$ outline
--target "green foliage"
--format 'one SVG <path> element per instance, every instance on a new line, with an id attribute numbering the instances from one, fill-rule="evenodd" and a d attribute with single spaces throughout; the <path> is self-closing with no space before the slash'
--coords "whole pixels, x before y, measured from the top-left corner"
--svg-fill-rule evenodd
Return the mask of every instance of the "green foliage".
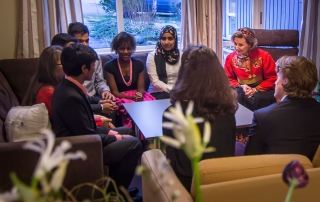
<path id="1" fill-rule="evenodd" d="M 145 11 L 150 12 L 152 12 L 152 5 L 146 5 L 144 1 L 145 0 L 123 0 L 123 12 L 125 17 L 135 17 L 136 13 L 139 12 Z M 116 11 L 116 0 L 100 0 L 99 3 L 103 6 L 103 10 L 107 13 L 113 12 Z"/>
<path id="2" fill-rule="evenodd" d="M 99 3 L 103 6 L 103 10 L 107 13 L 116 11 L 116 4 L 115 0 L 100 0 Z"/>
<path id="3" fill-rule="evenodd" d="M 117 24 L 116 17 L 104 16 L 100 17 L 102 18 L 92 21 L 91 24 L 92 26 L 90 34 L 93 37 L 103 39 L 109 47 L 114 36 L 118 33 L 117 28 Z M 158 38 L 160 28 L 156 27 L 154 23 L 150 22 L 138 21 L 134 21 L 130 19 L 124 19 L 124 27 L 126 32 L 130 33 L 135 37 L 139 36 L 143 38 L 144 38 L 144 42 L 140 45 L 144 45 L 146 41 L 156 41 Z"/>

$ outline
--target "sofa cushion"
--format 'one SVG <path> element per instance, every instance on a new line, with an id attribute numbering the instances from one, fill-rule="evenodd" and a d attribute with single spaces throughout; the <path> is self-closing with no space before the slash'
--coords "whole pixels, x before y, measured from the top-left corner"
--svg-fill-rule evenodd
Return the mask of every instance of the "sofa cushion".
<path id="1" fill-rule="evenodd" d="M 284 201 L 289 188 L 282 180 L 282 174 L 271 174 L 273 175 L 262 176 L 245 179 L 231 181 L 211 184 L 201 186 L 202 193 L 203 197 L 203 202 L 217 201 L 222 202 L 230 202 L 234 201 L 247 202 L 279 202 Z M 300 202 L 304 201 L 311 202 L 318 202 L 320 197 L 320 191 L 319 193 L 320 183 L 319 179 L 320 177 L 320 168 L 306 170 L 309 177 L 309 182 L 305 188 L 299 189 L 294 189 L 293 196 L 291 202 Z"/>
<path id="2" fill-rule="evenodd" d="M 19 103 L 15 95 L 12 90 L 7 81 L 1 72 L 0 70 L 0 142 L 5 142 L 5 137 L 6 135 L 4 125 L 5 120 L 8 113 L 10 109 L 14 106 L 18 106 L 20 104 Z"/>
<path id="3" fill-rule="evenodd" d="M 51 125 L 50 123 L 48 111 L 44 103 L 36 104 L 32 106 L 20 106 L 12 107 L 9 112 L 6 118 L 5 126 L 7 137 L 6 139 L 10 142 L 24 141 L 28 141 L 33 139 L 44 138 L 46 137 L 41 133 L 41 129 L 46 128 L 51 129 Z"/>
<path id="4" fill-rule="evenodd" d="M 38 64 L 38 58 L 24 58 L 22 59 L 6 59 L 0 60 L 0 70 L 10 86 L 12 90 L 16 96 L 20 104 L 22 104 L 21 103 L 26 92 L 29 86 L 31 79 L 35 72 L 37 68 Z"/>
<path id="5" fill-rule="evenodd" d="M 272 174 L 281 173 L 286 165 L 295 159 L 299 161 L 302 166 L 306 169 L 314 167 L 308 158 L 302 155 L 294 154 L 269 154 L 267 155 L 259 155 L 245 156 L 231 157 L 219 158 L 204 160 L 199 163 L 199 166 L 201 178 L 201 184 L 209 184 L 240 179 Z"/>

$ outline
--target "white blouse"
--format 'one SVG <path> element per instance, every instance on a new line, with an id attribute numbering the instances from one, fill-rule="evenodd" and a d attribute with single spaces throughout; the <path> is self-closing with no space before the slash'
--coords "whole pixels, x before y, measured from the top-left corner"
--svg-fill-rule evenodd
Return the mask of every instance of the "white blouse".
<path id="1" fill-rule="evenodd" d="M 179 53 L 180 55 L 179 61 L 174 65 L 171 65 L 166 62 L 166 66 L 167 78 L 168 79 L 167 84 L 160 80 L 157 74 L 156 67 L 154 59 L 156 49 L 148 54 L 146 66 L 148 75 L 149 75 L 150 81 L 150 85 L 148 91 L 149 93 L 162 92 L 168 92 L 168 94 L 175 84 L 177 80 L 178 72 L 180 67 L 181 61 L 182 52 Z"/>

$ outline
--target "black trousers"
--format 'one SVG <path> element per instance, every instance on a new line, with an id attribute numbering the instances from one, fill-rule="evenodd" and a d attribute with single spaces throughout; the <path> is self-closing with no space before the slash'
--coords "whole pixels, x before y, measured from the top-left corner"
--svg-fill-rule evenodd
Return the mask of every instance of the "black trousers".
<path id="1" fill-rule="evenodd" d="M 167 99 L 171 98 L 170 97 L 170 93 L 164 92 L 158 92 L 154 93 L 150 93 L 152 96 L 156 98 L 156 100 Z"/>
<path id="2" fill-rule="evenodd" d="M 135 170 L 142 153 L 142 145 L 140 140 L 135 137 L 124 139 L 110 143 L 106 144 L 102 143 L 103 145 L 103 163 L 109 167 L 109 176 L 116 182 L 117 186 L 123 186 L 126 188 L 128 188 L 134 176 Z M 118 127 L 120 128 L 111 129 L 116 131 L 120 134 L 132 134 L 132 129 L 125 127 Z M 102 142 L 104 139 L 102 137 Z"/>
<path id="3" fill-rule="evenodd" d="M 255 93 L 253 97 L 249 98 L 246 96 L 242 88 L 235 88 L 235 92 L 236 90 L 238 97 L 237 95 L 238 102 L 244 106 L 252 111 L 271 105 L 271 104 L 276 102 L 276 100 L 274 96 L 274 90 L 271 90 L 260 92 Z"/>

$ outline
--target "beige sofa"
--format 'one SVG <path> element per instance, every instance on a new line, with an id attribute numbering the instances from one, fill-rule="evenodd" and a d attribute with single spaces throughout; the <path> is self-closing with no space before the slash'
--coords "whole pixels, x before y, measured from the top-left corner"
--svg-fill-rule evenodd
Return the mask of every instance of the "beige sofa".
<path id="1" fill-rule="evenodd" d="M 296 189 L 294 192 L 292 202 L 305 201 L 311 202 L 316 201 L 320 201 L 320 178 L 319 157 L 314 159 L 313 164 L 306 156 L 291 154 L 285 154 L 281 155 L 267 155 L 245 156 L 212 159 L 203 161 L 199 163 L 201 178 L 201 188 L 203 196 L 203 202 L 211 201 L 226 202 L 236 201 L 239 202 L 280 202 L 285 200 L 288 187 L 282 180 L 282 172 L 285 166 L 290 162 L 295 159 L 299 161 L 307 171 L 309 175 L 309 184 L 304 189 Z M 168 201 L 183 202 L 194 201 L 194 192 L 192 189 L 190 194 L 180 183 L 171 167 L 167 162 L 164 154 L 160 150 L 154 149 L 143 153 L 141 164 L 149 170 L 142 178 L 143 197 L 144 201 L 158 201 L 164 202 Z M 180 194 L 177 199 L 173 200 L 177 192 Z"/>

